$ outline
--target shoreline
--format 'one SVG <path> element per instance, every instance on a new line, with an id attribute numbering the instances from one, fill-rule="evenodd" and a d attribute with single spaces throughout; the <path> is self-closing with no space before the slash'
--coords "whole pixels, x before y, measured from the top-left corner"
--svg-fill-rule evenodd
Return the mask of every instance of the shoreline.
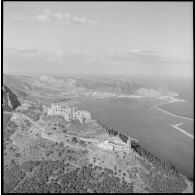
<path id="1" fill-rule="evenodd" d="M 179 123 L 174 125 L 170 124 L 170 126 L 176 129 L 189 137 L 193 139 L 194 139 L 194 135 L 191 134 L 187 132 L 183 129 L 182 130 L 179 126 L 183 125 L 183 123 Z"/>
<path id="2" fill-rule="evenodd" d="M 119 136 L 119 134 L 121 134 L 125 136 L 126 137 L 131 139 L 133 137 L 128 136 L 121 132 L 116 129 L 110 128 L 110 127 L 105 125 L 102 123 L 101 122 L 101 121 L 96 120 L 95 117 L 91 117 L 93 118 L 102 126 L 104 126 L 102 127 L 108 131 L 106 132 L 110 132 L 114 133 L 114 131 L 117 131 Z M 164 159 L 162 158 L 163 161 L 169 164 L 168 160 L 166 159 Z M 176 115 L 172 113 L 169 113 L 169 115 L 176 117 Z M 137 140 L 137 143 L 143 148 L 141 143 Z M 156 109 L 160 108 L 158 109 L 160 110 L 162 109 L 157 106 L 151 106 L 154 107 L 158 107 Z M 190 174 L 189 176 L 185 175 L 190 178 L 191 178 Z M 168 102 L 170 103 L 166 103 L 169 104 L 174 102 Z M 182 169 L 181 172 L 182 174 Z M 164 105 L 163 103 L 162 105 Z"/>
<path id="3" fill-rule="evenodd" d="M 154 108 L 161 111 L 174 117 L 176 117 L 185 119 L 193 121 L 194 119 L 182 116 L 175 114 L 174 114 L 163 109 L 158 106 L 153 106 L 150 108 Z M 173 103 L 171 102 L 167 104 Z M 165 105 L 164 103 L 163 105 Z"/>
<path id="4" fill-rule="evenodd" d="M 120 134 L 130 139 L 134 142 L 133 144 L 142 148 L 153 156 L 154 156 L 161 160 L 163 163 L 168 164 L 172 166 L 173 164 L 173 166 L 175 165 L 170 162 L 167 162 L 169 161 L 163 159 L 149 151 L 143 147 L 137 139 L 126 135 L 122 133 L 120 133 L 120 131 L 114 129 L 109 127 L 97 120 L 96 120 L 103 128 L 104 129 L 109 133 L 110 130 L 113 130 L 117 132 L 118 134 L 116 135 L 120 136 L 118 135 Z M 186 178 L 187 180 L 192 181 L 190 180 L 194 179 L 189 176 L 183 174 L 181 170 L 180 172 L 180 170 L 176 168 L 176 169 L 179 173 L 180 174 Z M 132 149 L 136 152 L 137 152 L 134 148 Z"/>
<path id="5" fill-rule="evenodd" d="M 185 123 L 179 123 L 175 124 L 169 124 L 170 126 L 184 134 L 193 139 L 194 139 L 194 135 L 193 135 L 189 133 L 185 130 L 179 127 L 180 126 L 184 124 Z M 193 119 L 186 117 L 181 116 L 176 114 L 174 114 L 163 109 L 158 106 L 152 106 L 152 108 L 154 108 L 169 115 L 173 117 L 181 118 L 193 121 L 195 119 Z M 166 104 L 162 104 L 165 105 L 170 104 L 175 102 L 170 102 Z"/>

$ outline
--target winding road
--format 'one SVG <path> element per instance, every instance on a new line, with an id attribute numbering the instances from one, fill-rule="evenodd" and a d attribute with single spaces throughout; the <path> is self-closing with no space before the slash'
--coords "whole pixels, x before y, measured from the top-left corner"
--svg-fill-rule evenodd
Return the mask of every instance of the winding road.
<path id="1" fill-rule="evenodd" d="M 35 127 L 44 132 L 48 132 L 49 133 L 58 135 L 62 136 L 71 137 L 71 138 L 75 137 L 75 135 L 71 135 L 62 133 L 58 133 L 51 131 L 45 129 L 41 127 L 35 122 L 30 118 L 24 114 L 20 113 L 13 112 L 14 115 L 25 118 L 26 119 L 34 125 Z M 98 141 L 96 140 L 91 139 L 89 140 L 85 138 L 79 137 L 79 141 L 80 140 L 96 143 L 97 145 Z M 78 136 L 77 137 L 78 139 Z"/>

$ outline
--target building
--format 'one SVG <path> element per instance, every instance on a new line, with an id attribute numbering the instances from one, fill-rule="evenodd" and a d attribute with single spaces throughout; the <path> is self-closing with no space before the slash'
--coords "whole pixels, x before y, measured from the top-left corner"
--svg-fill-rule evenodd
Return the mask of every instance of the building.
<path id="1" fill-rule="evenodd" d="M 74 120 L 75 116 L 74 117 L 75 110 L 74 106 L 73 108 L 67 106 L 63 106 L 55 105 L 51 104 L 51 105 L 48 109 L 48 115 L 59 115 L 64 117 L 67 122 L 71 122 L 69 121 Z"/>
<path id="2" fill-rule="evenodd" d="M 75 114 L 75 120 L 77 120 L 81 123 L 84 124 L 82 123 L 87 123 L 89 119 L 90 121 L 91 118 L 91 114 L 89 112 L 82 110 L 78 110 L 80 111 L 76 111 Z"/>
<path id="3" fill-rule="evenodd" d="M 106 150 L 115 151 L 126 150 L 130 150 L 131 148 L 130 140 L 129 139 L 127 144 L 121 141 L 121 143 L 112 141 L 106 139 L 106 140 L 103 141 L 105 142 L 102 142 L 97 145 L 98 147 L 103 149 Z"/>
<path id="4" fill-rule="evenodd" d="M 105 142 L 101 142 L 101 143 L 97 145 L 98 147 L 104 149 L 105 150 L 109 150 L 113 151 L 114 149 L 113 145 L 111 144 L 110 143 L 107 139 L 105 140 L 103 141 Z"/>
<path id="5" fill-rule="evenodd" d="M 81 123 L 83 124 L 84 123 L 91 119 L 91 114 L 89 112 L 82 110 L 76 111 L 78 110 L 74 107 L 64 106 L 62 106 L 51 104 L 51 105 L 48 109 L 48 115 L 58 115 L 63 116 L 66 121 L 69 122 L 73 120 L 77 120 Z"/>

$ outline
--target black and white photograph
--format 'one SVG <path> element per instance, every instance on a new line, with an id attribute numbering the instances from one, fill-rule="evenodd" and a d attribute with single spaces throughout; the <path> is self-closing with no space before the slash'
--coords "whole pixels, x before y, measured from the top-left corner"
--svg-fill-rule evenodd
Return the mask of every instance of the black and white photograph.
<path id="1" fill-rule="evenodd" d="M 1 103 L 1 193 L 8 193 L 114 193 L 194 193 L 194 188 L 194 85 L 193 5 L 193 1 L 18 1 L 1 1 L 1 10 Z"/>

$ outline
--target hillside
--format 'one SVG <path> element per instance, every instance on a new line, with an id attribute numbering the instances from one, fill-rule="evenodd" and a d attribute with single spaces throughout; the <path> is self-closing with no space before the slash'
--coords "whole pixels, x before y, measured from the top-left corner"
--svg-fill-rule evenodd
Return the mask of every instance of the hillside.
<path id="1" fill-rule="evenodd" d="M 16 109 L 17 107 L 21 105 L 16 95 L 5 85 L 3 85 L 3 111 L 12 111 Z"/>
<path id="2" fill-rule="evenodd" d="M 3 142 L 4 178 L 3 191 L 6 193 L 104 193 L 168 193 L 192 192 L 193 186 L 193 182 L 183 175 L 172 165 L 166 163 L 156 156 L 145 150 L 136 139 L 129 137 L 120 133 L 116 130 L 110 128 L 93 119 L 86 123 L 82 124 L 77 121 L 68 122 L 61 116 L 48 116 L 46 103 L 52 102 L 56 100 L 60 101 L 60 97 L 74 99 L 74 91 L 83 93 L 89 90 L 97 87 L 99 91 L 109 89 L 110 85 L 108 81 L 88 81 L 83 81 L 71 78 L 62 79 L 58 78 L 49 79 L 46 77 L 36 78 L 20 76 L 16 77 L 10 76 L 5 79 L 6 83 L 11 89 L 4 85 L 3 90 L 3 109 L 8 112 L 3 113 Z M 17 96 L 12 91 L 16 91 L 22 101 L 20 106 Z M 69 92 L 65 97 L 64 91 Z M 116 89 L 115 85 L 112 89 Z"/>
<path id="3" fill-rule="evenodd" d="M 5 124 L 3 129 L 4 141 L 4 184 L 3 188 L 4 192 L 19 193 L 49 193 L 53 192 L 58 193 L 85 193 L 89 192 L 96 193 L 125 193 L 174 192 L 192 191 L 193 183 L 172 166 L 165 163 L 160 159 L 144 149 L 136 140 L 121 134 L 114 130 L 109 128 L 95 120 L 91 120 L 88 124 L 81 124 L 77 122 L 73 122 L 67 123 L 62 116 L 46 116 L 41 108 L 35 105 L 30 105 L 27 107 L 23 106 L 11 115 L 5 117 Z M 101 146 L 105 139 L 109 140 L 112 144 L 119 144 L 123 147 L 118 150 L 111 150 L 107 147 L 103 148 Z M 130 144 L 127 148 L 127 139 L 131 140 Z"/>
<path id="4" fill-rule="evenodd" d="M 17 96 L 21 102 L 28 101 L 36 103 L 43 103 L 48 105 L 55 101 L 55 103 L 77 98 L 79 99 L 84 97 L 85 98 L 115 98 L 135 96 L 152 98 L 156 98 L 163 101 L 170 100 L 179 94 L 162 89 L 155 88 L 151 88 L 144 83 L 140 83 L 126 79 L 109 78 L 83 78 L 60 76 L 22 76 L 4 75 L 4 82 Z"/>

